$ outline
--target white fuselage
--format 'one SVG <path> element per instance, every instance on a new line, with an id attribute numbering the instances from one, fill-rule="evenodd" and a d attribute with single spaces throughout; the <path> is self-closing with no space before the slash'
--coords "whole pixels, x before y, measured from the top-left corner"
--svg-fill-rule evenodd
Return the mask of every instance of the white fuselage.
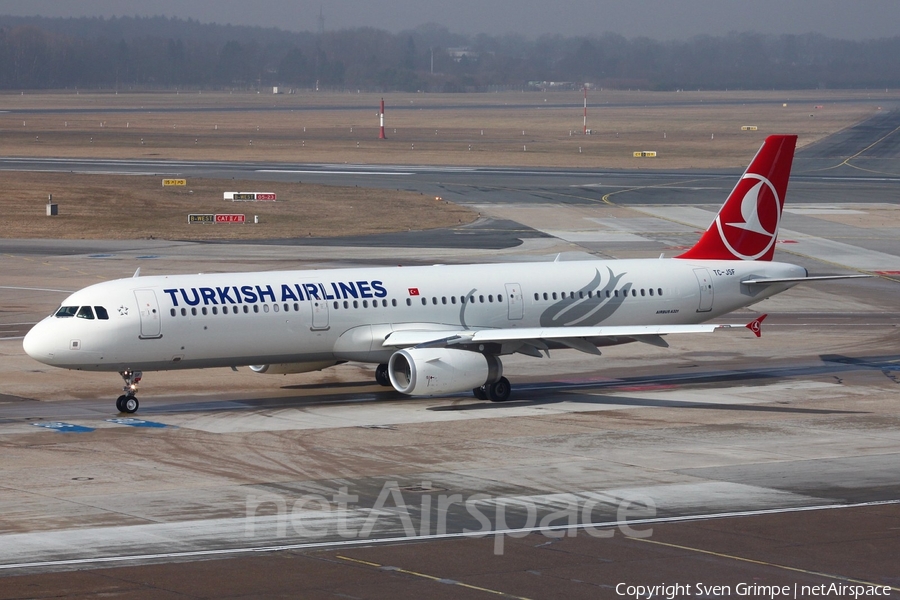
<path id="1" fill-rule="evenodd" d="M 385 363 L 396 349 L 382 347 L 385 337 L 393 331 L 543 327 L 694 324 L 704 322 L 790 288 L 790 283 L 761 286 L 741 285 L 742 279 L 804 277 L 804 268 L 782 262 L 664 259 L 619 260 L 317 270 L 136 277 L 97 284 L 74 293 L 63 302 L 62 307 L 93 307 L 79 316 L 50 316 L 36 325 L 23 342 L 29 355 L 47 364 L 72 369 L 102 371 L 151 370 L 273 364 L 355 361 Z"/>

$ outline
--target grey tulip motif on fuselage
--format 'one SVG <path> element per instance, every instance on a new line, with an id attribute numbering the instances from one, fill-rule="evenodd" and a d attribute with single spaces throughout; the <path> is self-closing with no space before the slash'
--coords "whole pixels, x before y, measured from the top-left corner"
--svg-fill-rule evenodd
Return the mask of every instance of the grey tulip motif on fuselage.
<path id="1" fill-rule="evenodd" d="M 541 314 L 540 324 L 544 327 L 581 326 L 591 326 L 599 324 L 613 314 L 621 306 L 628 294 L 632 284 L 626 283 L 615 293 L 620 279 L 627 273 L 616 275 L 607 267 L 609 274 L 609 279 L 606 285 L 601 289 L 597 289 L 603 278 L 598 269 L 595 277 L 585 286 L 576 292 L 574 296 L 570 295 L 549 307 Z M 590 291 L 595 292 L 589 296 Z"/>

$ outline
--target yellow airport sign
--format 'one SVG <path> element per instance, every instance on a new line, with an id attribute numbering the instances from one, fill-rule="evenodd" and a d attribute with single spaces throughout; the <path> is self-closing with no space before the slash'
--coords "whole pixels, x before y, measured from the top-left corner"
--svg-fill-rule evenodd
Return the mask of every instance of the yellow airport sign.
<path id="1" fill-rule="evenodd" d="M 742 132 L 743 131 L 757 131 L 759 127 L 750 125 L 746 125 L 741 127 Z"/>
<path id="2" fill-rule="evenodd" d="M 162 179 L 162 186 L 166 187 L 167 186 L 186 186 L 186 179 Z"/>
<path id="3" fill-rule="evenodd" d="M 634 152 L 633 153 L 633 157 L 637 158 L 644 157 L 656 157 L 658 152 L 654 151 L 636 151 Z"/>

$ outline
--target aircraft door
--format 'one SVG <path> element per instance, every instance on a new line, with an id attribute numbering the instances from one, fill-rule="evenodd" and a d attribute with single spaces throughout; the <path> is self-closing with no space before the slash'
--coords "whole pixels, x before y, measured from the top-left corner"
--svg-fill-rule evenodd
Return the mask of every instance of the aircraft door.
<path id="1" fill-rule="evenodd" d="M 524 303 L 520 284 L 514 283 L 505 284 L 508 300 L 508 320 L 519 320 L 523 318 L 524 310 Z"/>
<path id="2" fill-rule="evenodd" d="M 312 321 L 311 330 L 324 330 L 329 329 L 329 313 L 327 301 L 313 298 L 309 300 L 312 310 Z"/>
<path id="3" fill-rule="evenodd" d="M 157 339 L 162 337 L 161 332 L 160 316 L 159 307 L 155 293 L 152 289 L 139 289 L 134 291 L 135 297 L 137 301 L 141 324 L 141 328 L 140 339 Z"/>
<path id="4" fill-rule="evenodd" d="M 694 272 L 698 282 L 700 293 L 699 306 L 696 312 L 708 312 L 712 310 L 714 296 L 714 292 L 711 275 L 708 269 L 704 268 L 695 268 Z"/>

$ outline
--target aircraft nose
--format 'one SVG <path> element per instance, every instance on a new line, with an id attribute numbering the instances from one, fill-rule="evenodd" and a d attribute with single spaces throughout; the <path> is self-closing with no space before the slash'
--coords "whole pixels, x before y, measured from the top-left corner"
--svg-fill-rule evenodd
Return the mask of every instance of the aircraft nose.
<path id="1" fill-rule="evenodd" d="M 53 360 L 56 350 L 54 340 L 52 335 L 52 327 L 45 320 L 36 324 L 25 336 L 23 340 L 23 349 L 29 356 L 38 361 L 47 364 L 51 364 Z"/>

